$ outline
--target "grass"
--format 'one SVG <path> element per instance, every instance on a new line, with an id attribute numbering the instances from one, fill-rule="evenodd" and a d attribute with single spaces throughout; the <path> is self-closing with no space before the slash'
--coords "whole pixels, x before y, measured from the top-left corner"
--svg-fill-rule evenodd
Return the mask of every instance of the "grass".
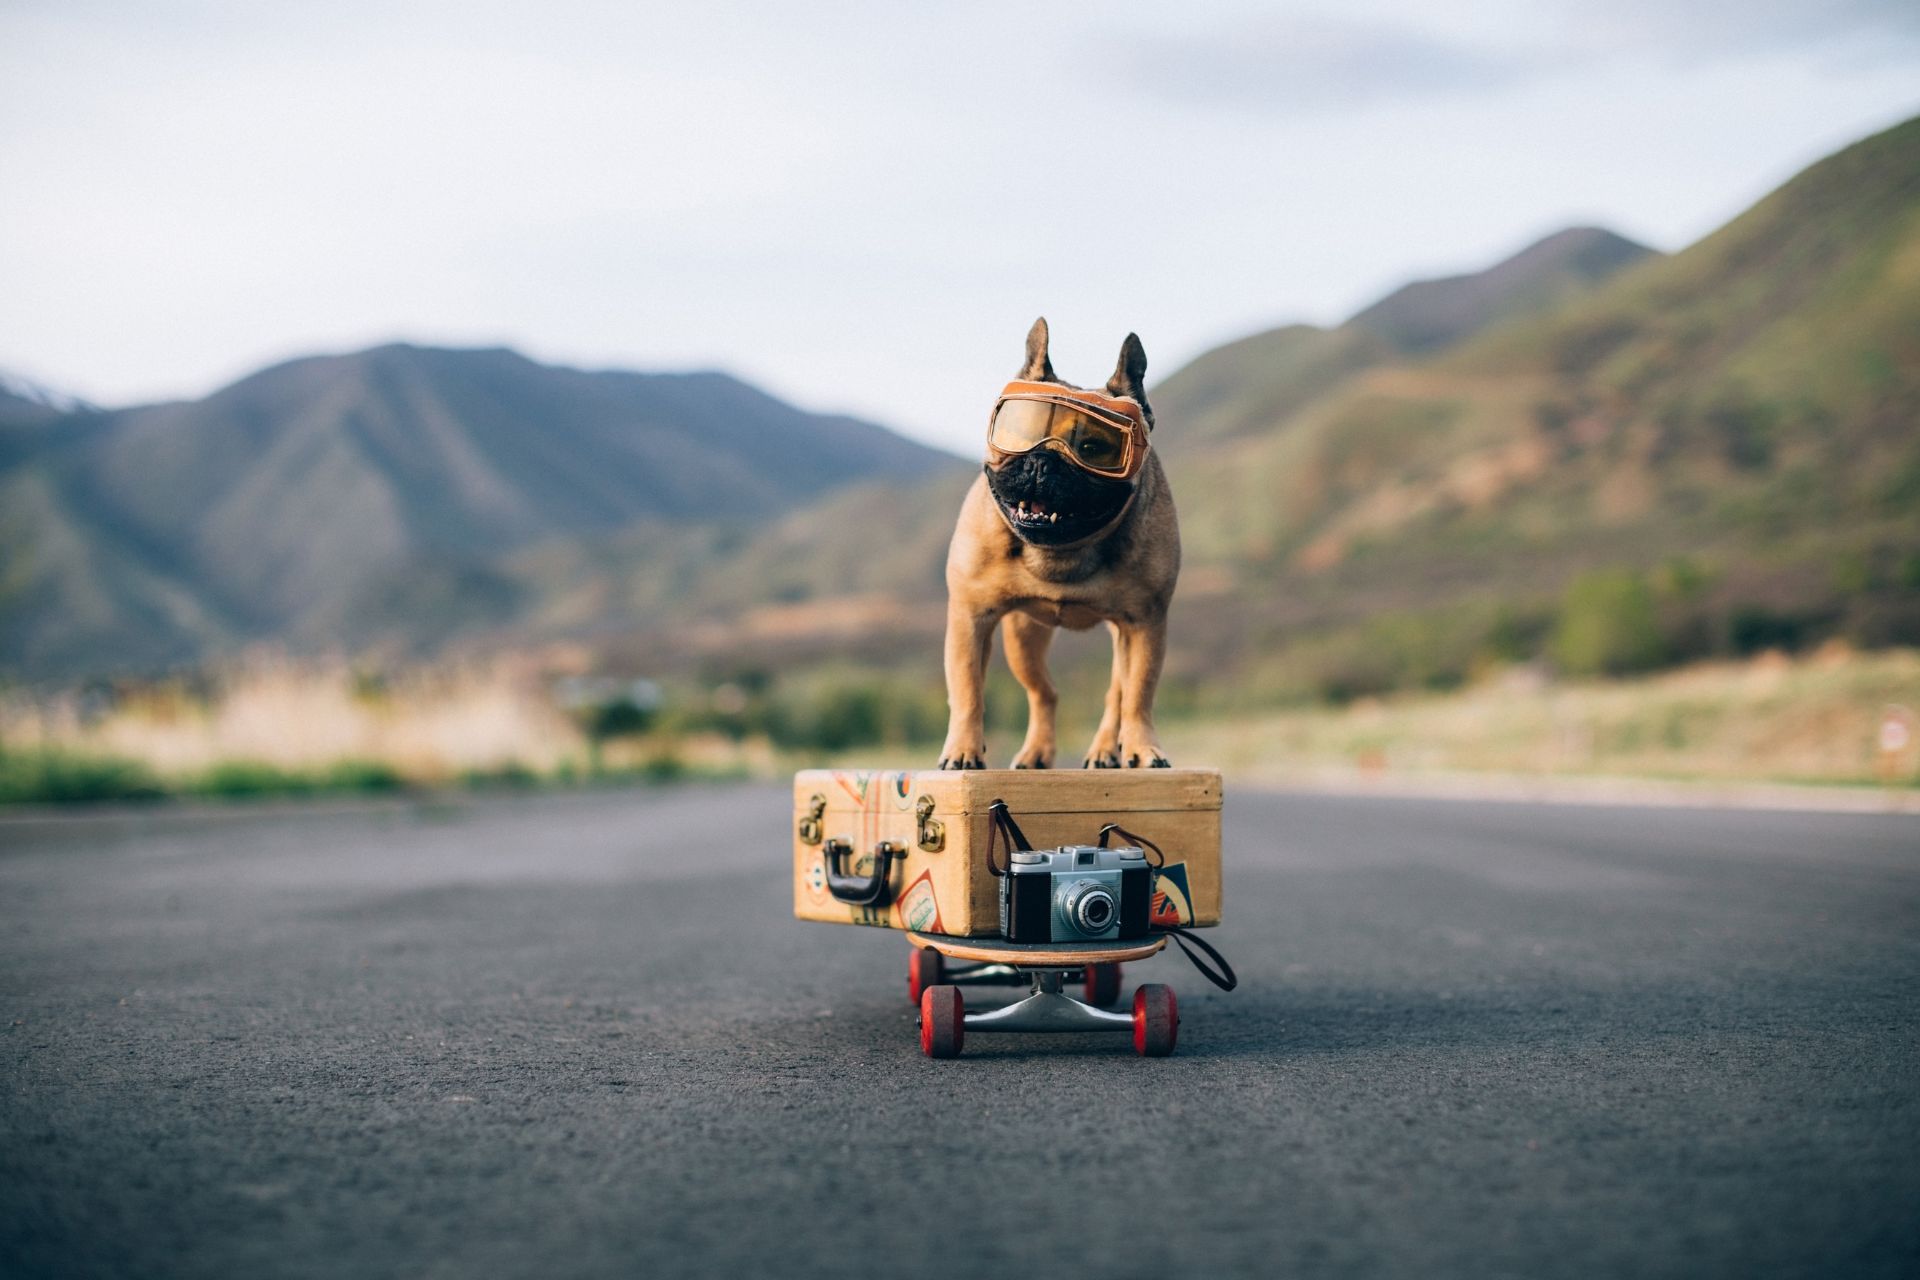
<path id="1" fill-rule="evenodd" d="M 1175 763 L 1217 766 L 1235 780 L 1251 783 L 1468 774 L 1711 782 L 1920 787 L 1920 747 L 1884 754 L 1878 747 L 1879 730 L 1891 707 L 1920 718 L 1920 650 L 1899 650 L 1860 654 L 1832 645 L 1802 659 L 1769 653 L 1750 660 L 1707 663 L 1637 677 L 1553 681 L 1533 667 L 1512 667 L 1462 688 L 1361 698 L 1341 705 L 1310 703 L 1231 714 L 1161 715 L 1161 737 Z M 937 741 L 901 746 L 869 746 L 831 755 L 831 763 L 848 767 L 928 766 L 937 754 Z M 989 761 L 1002 765 L 1019 743 L 1023 719 L 1002 717 L 989 723 Z M 1063 718 L 1060 764 L 1072 768 L 1088 738 L 1087 726 L 1068 727 Z"/>
<path id="2" fill-rule="evenodd" d="M 603 722 L 562 707 L 549 683 L 520 665 L 446 666 L 371 673 L 340 663 L 266 660 L 206 670 L 191 679 L 104 682 L 52 696 L 0 689 L 0 804 L 76 804 L 180 797 L 224 801 L 331 795 L 375 795 L 455 789 L 494 791 L 601 783 L 648 783 L 741 776 L 743 749 L 717 733 L 668 730 L 607 732 Z"/>
<path id="3" fill-rule="evenodd" d="M 482 793 L 504 793 L 586 786 L 650 785 L 692 781 L 734 781 L 750 776 L 743 768 L 692 764 L 669 753 L 593 771 L 564 767 L 542 773 L 518 764 L 467 772 L 450 783 L 411 781 L 391 765 L 376 761 L 345 760 L 324 768 L 291 769 L 260 761 L 226 761 L 207 769 L 173 777 L 162 776 L 142 762 L 122 757 L 89 755 L 60 749 L 31 749 L 0 752 L 0 805 L 76 805 L 193 799 L 220 802 L 245 802 L 276 799 L 442 793 L 456 789 Z"/>
<path id="4" fill-rule="evenodd" d="M 177 787 L 179 794 L 222 799 L 242 799 L 299 796 L 327 793 L 386 794 L 404 790 L 407 782 L 393 766 L 379 761 L 344 760 L 319 770 L 292 770 L 256 761 L 229 761 L 182 780 Z"/>
<path id="5" fill-rule="evenodd" d="M 138 761 L 108 756 L 93 756 L 61 750 L 0 751 L 0 804 L 63 804 L 160 800 L 168 792 L 153 770 Z"/>
<path id="6" fill-rule="evenodd" d="M 1883 753 L 1876 742 L 1890 707 L 1920 715 L 1920 649 L 1860 653 L 1832 645 L 1800 659 L 1770 654 L 1625 678 L 1554 681 L 1532 666 L 1512 666 L 1456 689 L 1361 697 L 1341 705 L 1311 703 L 1223 712 L 1173 694 L 1162 699 L 1162 737 L 1176 762 L 1216 764 L 1237 779 L 1286 781 L 1341 771 L 1367 776 L 1466 773 L 1916 786 L 1920 748 Z M 834 731 L 793 743 L 737 725 L 732 733 L 686 726 L 601 741 L 565 737 L 531 711 L 501 717 L 505 696 L 481 689 L 462 695 L 481 712 L 463 713 L 445 698 L 423 701 L 419 718 L 429 726 L 482 725 L 484 753 L 454 754 L 460 734 L 426 739 L 404 697 L 359 694 L 370 728 L 344 713 L 310 734 L 314 710 L 345 705 L 325 690 L 275 694 L 266 717 L 237 714 L 259 696 L 244 690 L 223 706 L 132 695 L 95 723 L 15 720 L 0 749 L 0 805 L 150 801 L 176 797 L 238 802 L 267 798 L 481 792 L 782 777 L 792 768 L 828 762 L 895 768 L 932 762 L 944 724 L 927 710 L 939 692 L 891 679 L 871 690 L 829 682 L 792 705 Z M 1024 699 L 998 671 L 990 687 L 989 737 L 994 760 L 1010 757 L 1024 727 Z M 1062 765 L 1074 763 L 1092 727 L 1074 718 L 1097 711 L 1097 690 L 1063 702 Z M 516 756 L 515 723 L 544 725 Z"/>
<path id="7" fill-rule="evenodd" d="M 1548 683 L 1521 670 L 1448 694 L 1413 694 L 1359 701 L 1347 707 L 1308 707 L 1172 725 L 1163 735 L 1175 760 L 1207 760 L 1240 777 L 1276 779 L 1327 770 L 1406 775 L 1462 772 L 1544 776 L 1603 776 L 1719 782 L 1769 781 L 1845 785 L 1920 786 L 1920 761 L 1913 746 L 1887 754 L 1878 745 L 1880 727 L 1892 707 L 1920 714 L 1920 652 L 1909 650 L 1865 655 L 1829 650 L 1797 661 L 1770 654 L 1748 662 L 1711 663 L 1633 679 Z"/>

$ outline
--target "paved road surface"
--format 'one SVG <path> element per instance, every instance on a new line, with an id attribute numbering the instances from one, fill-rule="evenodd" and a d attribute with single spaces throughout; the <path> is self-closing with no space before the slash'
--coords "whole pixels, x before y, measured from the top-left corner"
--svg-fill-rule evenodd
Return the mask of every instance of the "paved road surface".
<path id="1" fill-rule="evenodd" d="M 0 823 L 0 1275 L 271 1276 L 1619 1276 L 1916 1275 L 1920 1260 L 1920 819 L 1542 807 L 1241 794 L 1229 798 L 1230 924 L 1213 934 L 1242 971 L 1240 992 L 1217 994 L 1172 955 L 1135 970 L 1178 987 L 1185 1017 L 1179 1056 L 1143 1062 L 1118 1039 L 977 1038 L 956 1063 L 919 1057 L 898 936 L 788 920 L 787 799 L 777 788 L 690 789 L 436 805 Z"/>

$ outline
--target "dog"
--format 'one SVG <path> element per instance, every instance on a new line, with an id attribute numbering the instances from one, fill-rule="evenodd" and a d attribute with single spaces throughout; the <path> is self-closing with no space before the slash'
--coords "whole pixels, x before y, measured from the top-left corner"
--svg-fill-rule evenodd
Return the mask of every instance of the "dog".
<path id="1" fill-rule="evenodd" d="M 1180 541 L 1173 498 L 1156 452 L 1149 447 L 1154 418 L 1145 393 L 1146 354 L 1137 334 L 1128 334 L 1104 394 L 1057 379 L 1050 362 L 1048 325 L 1043 317 L 1030 328 L 1020 376 L 1003 391 L 990 423 L 987 461 L 963 502 L 946 563 L 948 606 L 944 661 L 951 721 L 938 765 L 943 769 L 985 768 L 983 688 L 994 628 L 1002 629 L 1009 666 L 1028 696 L 1029 725 L 1012 767 L 1041 770 L 1055 765 L 1057 694 L 1048 674 L 1047 655 L 1056 627 L 1084 630 L 1104 621 L 1112 634 L 1112 673 L 1101 722 L 1083 761 L 1084 768 L 1170 767 L 1153 727 L 1153 700 L 1165 657 L 1166 624 L 1180 564 Z"/>

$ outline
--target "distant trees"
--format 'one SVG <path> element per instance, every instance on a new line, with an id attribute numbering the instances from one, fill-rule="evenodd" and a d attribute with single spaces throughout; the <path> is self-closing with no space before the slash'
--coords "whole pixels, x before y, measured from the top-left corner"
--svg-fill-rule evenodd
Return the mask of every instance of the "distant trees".
<path id="1" fill-rule="evenodd" d="M 1626 569 L 1589 573 L 1574 580 L 1566 590 L 1557 624 L 1550 640 L 1550 656 L 1561 671 L 1576 675 L 1618 675 L 1658 668 L 1667 658 L 1667 649 L 1651 588 L 1642 576 Z"/>

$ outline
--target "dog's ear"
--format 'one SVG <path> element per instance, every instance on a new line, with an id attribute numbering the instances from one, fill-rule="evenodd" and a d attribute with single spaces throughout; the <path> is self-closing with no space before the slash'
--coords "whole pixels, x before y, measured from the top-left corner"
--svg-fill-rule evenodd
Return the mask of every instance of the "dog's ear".
<path id="1" fill-rule="evenodd" d="M 1025 360 L 1019 375 L 1021 381 L 1057 381 L 1048 353 L 1049 332 L 1046 320 L 1042 317 L 1035 320 L 1026 338 Z"/>
<path id="2" fill-rule="evenodd" d="M 1105 387 L 1109 394 L 1134 398 L 1145 405 L 1144 378 L 1147 367 L 1147 360 L 1142 343 L 1136 334 L 1130 332 L 1123 342 L 1115 371 Z"/>

